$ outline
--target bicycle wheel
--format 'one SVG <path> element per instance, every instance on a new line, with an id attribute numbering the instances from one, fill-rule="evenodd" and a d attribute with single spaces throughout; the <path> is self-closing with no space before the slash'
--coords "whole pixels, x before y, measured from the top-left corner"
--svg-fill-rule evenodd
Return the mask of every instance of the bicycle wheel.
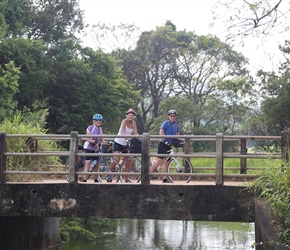
<path id="1" fill-rule="evenodd" d="M 128 156 L 122 163 L 120 167 L 120 172 L 124 173 L 128 172 L 128 175 L 125 175 L 121 176 L 120 174 L 119 180 L 122 182 L 131 182 L 135 180 L 138 182 L 139 177 L 140 179 L 141 171 L 141 161 L 137 158 L 133 156 Z M 130 173 L 140 173 L 140 175 L 130 175 Z"/>
<path id="2" fill-rule="evenodd" d="M 79 157 L 77 163 L 77 168 L 78 170 L 76 171 L 80 172 L 83 172 L 84 170 L 85 162 L 85 158 L 83 157 Z M 67 172 L 69 171 L 69 159 L 67 159 L 67 161 L 64 167 L 64 171 Z M 66 180 L 69 181 L 69 176 L 67 175 L 69 174 L 65 175 Z"/>
<path id="3" fill-rule="evenodd" d="M 116 173 L 120 169 L 118 161 L 113 157 L 109 157 L 105 156 L 107 157 L 102 157 L 99 164 L 98 163 L 99 169 L 98 167 L 98 172 L 110 172 L 110 165 L 113 164 L 114 164 Z M 106 177 L 109 176 L 111 176 L 111 180 L 116 179 L 117 182 L 119 178 L 117 175 L 116 178 L 113 174 L 111 175 L 106 175 Z M 98 176 L 98 181 L 101 182 L 102 180 L 102 176 Z M 104 176 L 103 177 L 104 179 Z"/>
<path id="4" fill-rule="evenodd" d="M 190 162 L 190 161 L 185 158 L 181 158 L 179 157 L 177 158 L 172 158 L 169 164 L 168 168 L 168 172 L 169 174 L 172 173 L 176 174 L 177 173 L 193 173 L 193 168 Z M 176 175 L 172 176 L 168 176 L 169 181 L 173 182 L 174 181 L 183 181 L 187 183 L 192 179 L 192 176 L 181 176 Z"/>

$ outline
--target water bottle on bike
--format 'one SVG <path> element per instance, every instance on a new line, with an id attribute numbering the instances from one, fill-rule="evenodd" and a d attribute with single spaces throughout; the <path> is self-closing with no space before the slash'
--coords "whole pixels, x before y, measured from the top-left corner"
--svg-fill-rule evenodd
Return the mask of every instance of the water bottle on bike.
<path id="1" fill-rule="evenodd" d="M 94 166 L 99 162 L 95 159 L 91 164 L 89 170 L 89 172 L 92 172 L 94 168 Z"/>

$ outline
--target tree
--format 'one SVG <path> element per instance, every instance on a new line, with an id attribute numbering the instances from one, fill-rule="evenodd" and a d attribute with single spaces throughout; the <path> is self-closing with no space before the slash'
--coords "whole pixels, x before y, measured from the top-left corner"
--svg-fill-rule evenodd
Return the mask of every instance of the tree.
<path id="1" fill-rule="evenodd" d="M 16 106 L 15 98 L 15 94 L 19 91 L 18 86 L 19 72 L 20 74 L 19 68 L 15 67 L 14 62 L 12 61 L 6 64 L 5 63 L 5 67 L 0 66 L 0 121 L 3 121 L 3 119 L 15 110 Z"/>
<path id="2" fill-rule="evenodd" d="M 8 0 L 3 0 L 0 6 L 0 13 L 4 16 L 5 22 L 8 28 L 6 34 L 6 38 L 15 38 L 24 37 L 30 39 L 36 39 L 41 40 L 46 44 L 54 45 L 62 40 L 70 38 L 76 39 L 76 33 L 82 31 L 84 27 L 83 22 L 83 12 L 79 9 L 78 0 L 35 0 L 37 1 L 29 0 L 16 0 L 12 1 Z"/>
<path id="3" fill-rule="evenodd" d="M 243 56 L 235 51 L 228 45 L 221 42 L 218 38 L 209 36 L 198 36 L 194 35 L 191 42 L 185 48 L 181 48 L 177 60 L 177 65 L 174 78 L 173 92 L 177 95 L 183 94 L 195 106 L 196 114 L 195 118 L 193 121 L 195 127 L 200 127 L 202 124 L 202 119 L 204 122 L 204 117 L 209 115 L 206 111 L 205 107 L 209 96 L 229 89 L 225 88 L 218 88 L 218 85 L 223 81 L 229 80 L 236 76 L 247 76 L 247 71 L 244 65 L 246 65 L 247 61 Z M 214 118 L 207 117 L 208 121 Z M 241 84 L 238 88 L 243 89 Z M 218 94 L 221 98 L 221 93 Z"/>
<path id="4" fill-rule="evenodd" d="M 239 77 L 231 80 L 222 81 L 218 83 L 218 91 L 217 98 L 219 101 L 214 102 L 221 105 L 215 105 L 216 120 L 219 125 L 218 127 L 224 130 L 216 131 L 234 135 L 241 131 L 242 128 L 241 125 L 246 123 L 249 116 L 256 102 L 253 99 L 253 85 L 248 81 L 244 78 Z"/>
<path id="5" fill-rule="evenodd" d="M 140 34 L 139 28 L 133 24 L 129 24 L 121 23 L 117 25 L 106 24 L 101 22 L 96 23 L 98 24 L 93 25 L 90 32 L 92 39 L 95 43 L 97 48 L 105 52 L 109 53 L 113 51 L 115 52 L 125 50 L 130 51 L 136 46 L 136 42 Z"/>
<path id="6" fill-rule="evenodd" d="M 47 47 L 43 45 L 40 41 L 36 40 L 30 40 L 22 38 L 15 39 L 11 38 L 3 41 L 0 44 L 0 65 L 5 65 L 10 61 L 14 61 L 15 66 L 19 68 L 20 71 L 18 83 L 19 85 L 19 92 L 15 95 L 16 99 L 18 108 L 21 109 L 25 106 L 31 108 L 35 101 L 36 100 L 44 101 L 46 97 L 45 86 L 50 83 L 51 77 L 49 74 L 49 69 L 47 53 Z"/>
<path id="7" fill-rule="evenodd" d="M 172 92 L 170 85 L 173 75 L 173 69 L 176 56 L 176 50 L 178 42 L 173 31 L 172 26 L 168 26 L 160 27 L 153 31 L 142 33 L 138 41 L 135 49 L 126 53 L 118 53 L 119 58 L 122 56 L 124 72 L 128 81 L 134 85 L 136 90 L 140 91 L 141 100 L 138 104 L 139 114 L 136 119 L 140 128 L 139 134 L 150 130 L 154 122 L 154 119 L 160 115 L 159 105 L 162 100 L 170 95 Z"/>
<path id="8" fill-rule="evenodd" d="M 267 126 L 267 133 L 272 135 L 276 135 L 281 133 L 281 131 L 289 129 L 290 125 L 290 113 L 289 109 L 290 101 L 290 83 L 289 85 L 290 77 L 290 73 L 289 69 L 290 63 L 289 57 L 290 51 L 290 42 L 286 40 L 285 46 L 280 48 L 286 58 L 286 62 L 281 65 L 280 68 L 279 74 L 272 72 L 267 72 L 260 70 L 257 75 L 260 77 L 260 91 L 263 98 L 261 105 L 261 112 L 260 117 Z"/>
<path id="9" fill-rule="evenodd" d="M 244 66 L 248 62 L 242 55 L 236 52 L 228 45 L 221 42 L 218 38 L 209 36 L 197 36 L 193 32 L 181 31 L 176 31 L 176 28 L 169 20 L 164 27 L 156 27 L 156 30 L 148 32 L 143 32 L 139 39 L 136 47 L 133 51 L 118 53 L 116 55 L 123 60 L 123 68 L 128 81 L 134 85 L 136 90 L 140 91 L 142 99 L 138 105 L 139 109 L 138 124 L 141 124 L 141 132 L 148 131 L 153 128 L 156 118 L 163 114 L 160 108 L 160 104 L 168 98 L 175 96 L 188 99 L 187 107 L 195 111 L 194 120 L 188 119 L 193 123 L 193 127 L 201 127 L 201 120 L 204 115 L 203 109 L 209 95 L 217 91 L 217 83 L 224 79 L 246 75 L 247 71 Z M 187 134 L 193 131 L 186 131 Z"/>
<path id="10" fill-rule="evenodd" d="M 116 133 L 119 127 L 119 120 L 123 117 L 125 112 L 133 103 L 132 98 L 135 99 L 137 95 L 123 77 L 122 72 L 113 58 L 100 51 L 95 51 L 89 48 L 83 48 L 78 44 L 76 44 L 72 41 L 65 41 L 57 48 L 49 53 L 49 57 L 51 58 L 51 62 L 49 71 L 52 79 L 46 89 L 46 94 L 48 98 L 49 114 L 47 120 L 50 126 L 50 131 L 57 133 L 68 133 L 74 130 L 85 132 L 86 126 L 92 122 L 92 116 L 96 113 L 101 113 L 104 117 L 104 124 L 106 133 L 112 132 Z"/>
<path id="11" fill-rule="evenodd" d="M 227 40 L 232 40 L 238 36 L 247 36 L 251 35 L 266 36 L 272 33 L 279 33 L 284 32 L 289 30 L 289 25 L 287 24 L 287 20 L 290 16 L 289 8 L 288 4 L 290 4 L 285 0 L 260 0 L 256 1 L 250 0 L 228 1 L 224 1 L 219 0 L 213 13 L 214 17 L 214 23 L 218 18 L 218 14 L 221 10 L 218 6 L 222 6 L 223 10 L 222 13 L 229 13 L 225 22 L 227 27 L 228 35 L 226 36 Z"/>

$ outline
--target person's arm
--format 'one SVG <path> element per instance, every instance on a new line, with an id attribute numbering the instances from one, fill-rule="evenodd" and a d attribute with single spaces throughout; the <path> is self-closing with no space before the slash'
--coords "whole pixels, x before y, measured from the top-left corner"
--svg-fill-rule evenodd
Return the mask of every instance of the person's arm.
<path id="1" fill-rule="evenodd" d="M 163 135 L 165 135 L 165 133 L 164 129 L 160 128 L 159 134 L 162 136 Z M 165 142 L 165 138 L 161 138 L 162 141 Z"/>
<path id="2" fill-rule="evenodd" d="M 125 129 L 126 123 L 126 119 L 124 119 L 121 124 L 121 134 L 124 135 L 125 135 Z"/>

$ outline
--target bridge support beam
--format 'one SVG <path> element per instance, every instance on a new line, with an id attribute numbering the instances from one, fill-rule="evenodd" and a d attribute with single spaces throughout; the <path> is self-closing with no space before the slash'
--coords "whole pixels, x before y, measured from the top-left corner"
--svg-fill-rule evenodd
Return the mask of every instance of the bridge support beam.
<path id="1" fill-rule="evenodd" d="M 61 242 L 59 236 L 59 218 L 55 217 L 0 217 L 0 243 L 1 249 L 10 250 L 19 249 L 29 249 L 33 250 L 44 249 L 51 249 L 56 250 L 61 249 Z"/>

